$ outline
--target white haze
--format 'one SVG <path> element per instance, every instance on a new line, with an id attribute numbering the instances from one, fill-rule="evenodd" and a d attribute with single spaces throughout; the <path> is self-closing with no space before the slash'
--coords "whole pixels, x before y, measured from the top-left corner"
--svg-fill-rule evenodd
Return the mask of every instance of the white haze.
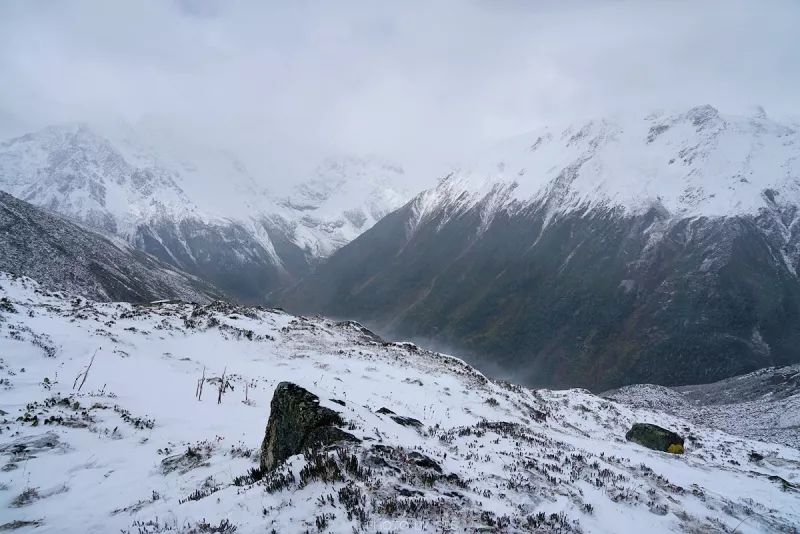
<path id="1" fill-rule="evenodd" d="M 75 121 L 108 124 L 124 121 L 202 153 L 210 148 L 236 153 L 267 187 L 284 185 L 329 154 L 375 154 L 404 165 L 414 186 L 431 182 L 446 165 L 495 140 L 550 122 L 622 111 L 712 104 L 727 112 L 741 112 L 762 104 L 770 115 L 800 115 L 800 1 L 509 1 L 359 2 L 137 1 L 133 2 L 4 0 L 0 5 L 0 137 L 17 135 L 53 122 Z"/>

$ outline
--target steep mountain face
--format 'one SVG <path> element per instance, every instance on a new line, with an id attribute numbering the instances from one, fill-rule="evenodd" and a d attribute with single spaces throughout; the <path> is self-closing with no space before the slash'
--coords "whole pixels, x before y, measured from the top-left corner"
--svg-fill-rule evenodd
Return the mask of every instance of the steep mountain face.
<path id="1" fill-rule="evenodd" d="M 210 281 L 241 301 L 260 302 L 273 290 L 296 281 L 315 263 L 349 241 L 410 197 L 401 190 L 402 170 L 380 162 L 351 158 L 324 163 L 307 182 L 301 183 L 287 199 L 265 192 L 236 159 L 223 154 L 198 164 L 165 156 L 130 132 L 107 139 L 85 125 L 54 126 L 0 144 L 0 189 L 31 203 L 69 217 L 109 235 L 116 236 L 178 268 Z"/>
<path id="2" fill-rule="evenodd" d="M 173 218 L 168 216 L 149 220 L 138 225 L 130 241 L 133 246 L 185 271 L 216 284 L 235 300 L 251 303 L 262 303 L 268 293 L 291 282 L 308 270 L 309 262 L 305 254 L 292 243 L 286 241 L 279 232 L 272 241 L 270 232 L 258 221 L 212 220 L 194 216 L 183 218 Z"/>
<path id="3" fill-rule="evenodd" d="M 175 181 L 175 174 L 166 169 L 154 166 L 140 167 L 130 162 L 107 140 L 97 135 L 83 124 L 51 127 L 0 144 L 0 182 L 4 191 L 25 201 L 74 218 L 87 225 L 107 233 L 126 236 L 134 231 L 137 221 L 161 214 L 188 213 L 192 211 L 191 203 Z"/>
<path id="4" fill-rule="evenodd" d="M 800 450 L 736 436 L 647 407 L 631 407 L 578 390 L 535 390 L 489 379 L 457 358 L 382 340 L 357 323 L 298 317 L 276 310 L 230 305 L 97 303 L 45 292 L 33 280 L 0 274 L 0 386 L 3 390 L 0 435 L 1 485 L 0 530 L 17 532 L 230 533 L 380 532 L 635 533 L 698 532 L 793 533 L 799 523 Z M 684 454 L 660 453 L 625 439 L 634 423 L 652 423 L 679 434 L 685 445 Z M 289 447 L 312 419 L 299 413 L 324 409 L 329 423 L 353 438 L 323 446 Z M 259 447 L 264 440 L 286 449 L 266 471 L 259 470 Z M 301 403 L 275 402 L 284 381 L 306 390 Z M 283 419 L 282 432 L 264 432 L 274 415 Z"/>
<path id="5" fill-rule="evenodd" d="M 162 299 L 180 299 L 206 303 L 222 296 L 222 292 L 209 284 L 175 269 L 142 252 L 132 248 L 121 241 L 117 242 L 13 197 L 0 191 L 0 270 L 33 277 L 52 290 L 65 290 L 96 300 L 124 300 L 134 302 L 146 302 Z"/>
<path id="6" fill-rule="evenodd" d="M 598 121 L 563 129 L 547 129 L 511 141 L 472 166 L 455 172 L 343 248 L 283 298 L 287 309 L 356 318 L 391 334 L 459 350 L 488 369 L 532 385 L 581 386 L 601 390 L 638 381 L 668 385 L 708 382 L 767 366 L 800 362 L 800 299 L 797 210 L 800 201 L 800 135 L 796 128 L 775 122 L 761 114 L 751 117 L 724 117 L 708 105 L 681 113 Z"/>

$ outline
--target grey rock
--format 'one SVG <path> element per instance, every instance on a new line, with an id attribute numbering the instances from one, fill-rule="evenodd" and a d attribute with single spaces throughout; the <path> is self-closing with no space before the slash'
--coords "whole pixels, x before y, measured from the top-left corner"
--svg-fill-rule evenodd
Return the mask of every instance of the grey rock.
<path id="1" fill-rule="evenodd" d="M 210 457 L 210 451 L 202 447 L 195 447 L 197 448 L 188 447 L 186 452 L 179 454 L 169 456 L 163 459 L 161 463 L 161 470 L 163 474 L 167 474 L 176 471 L 182 475 L 194 469 L 209 465 L 208 461 Z"/>
<path id="2" fill-rule="evenodd" d="M 423 428 L 423 423 L 415 418 L 404 416 L 395 415 L 390 418 L 395 422 L 403 426 L 418 428 Z"/>
<path id="3" fill-rule="evenodd" d="M 40 519 L 35 520 L 16 520 L 0 525 L 0 531 L 10 531 L 28 527 L 40 527 L 44 522 Z"/>
<path id="4" fill-rule="evenodd" d="M 422 422 L 417 419 L 410 417 L 398 415 L 393 411 L 386 407 L 382 407 L 376 411 L 377 414 L 388 415 L 394 422 L 403 426 L 418 428 L 422 428 L 424 426 Z"/>
<path id="5" fill-rule="evenodd" d="M 318 397 L 300 386 L 287 382 L 282 382 L 276 387 L 271 404 L 270 415 L 260 453 L 260 468 L 266 471 L 272 470 L 288 458 L 309 449 L 317 449 L 342 441 L 360 441 L 356 438 L 338 427 L 344 426 L 344 421 L 338 413 L 328 408 L 320 406 Z"/>
<path id="6" fill-rule="evenodd" d="M 415 451 L 412 451 L 409 455 L 409 459 L 415 464 L 420 467 L 426 469 L 430 469 L 438 473 L 442 473 L 442 469 L 440 465 L 435 461 L 428 456 Z"/>
<path id="7" fill-rule="evenodd" d="M 669 430 L 653 424 L 643 423 L 635 423 L 626 435 L 626 439 L 633 442 L 648 448 L 668 453 L 671 445 L 680 445 L 681 451 L 684 443 L 684 439 L 676 433 Z"/>
<path id="8" fill-rule="evenodd" d="M 781 489 L 784 491 L 796 491 L 794 492 L 800 491 L 800 486 L 792 483 L 781 477 L 776 475 L 768 476 L 768 479 L 780 485 Z"/>

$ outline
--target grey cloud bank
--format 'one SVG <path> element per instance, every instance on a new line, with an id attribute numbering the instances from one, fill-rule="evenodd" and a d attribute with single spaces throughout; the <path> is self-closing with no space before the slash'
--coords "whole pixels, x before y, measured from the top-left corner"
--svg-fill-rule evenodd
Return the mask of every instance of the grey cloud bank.
<path id="1" fill-rule="evenodd" d="M 600 115 L 621 110 L 689 106 L 707 102 L 733 113 L 763 104 L 769 114 L 800 115 L 800 48 L 796 35 L 800 14 L 800 2 L 579 1 L 559 2 L 486 1 L 396 2 L 181 2 L 39 2 L 7 1 L 0 5 L 0 136 L 12 136 L 54 122 L 81 120 L 97 123 L 124 121 L 199 150 L 211 146 L 238 154 L 268 186 L 305 171 L 305 166 L 331 153 L 374 153 L 403 164 L 423 184 L 440 168 L 487 144 L 550 121 Z"/>

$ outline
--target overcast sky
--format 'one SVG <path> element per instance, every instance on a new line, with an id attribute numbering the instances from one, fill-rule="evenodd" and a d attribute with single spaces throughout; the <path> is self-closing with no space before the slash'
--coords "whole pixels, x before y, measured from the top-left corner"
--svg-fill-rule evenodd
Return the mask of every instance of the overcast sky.
<path id="1" fill-rule="evenodd" d="M 792 0 L 656 1 L 368 1 L 270 2 L 181 0 L 81 1 L 3 0 L 0 4 L 0 135 L 6 138 L 53 122 L 122 120 L 161 129 L 189 142 L 236 151 L 268 181 L 281 174 L 268 172 L 336 153 L 379 154 L 414 170 L 457 158 L 499 138 L 532 129 L 548 121 L 597 116 L 614 111 L 680 107 L 709 102 L 724 111 L 739 112 L 760 104 L 772 115 L 800 115 L 800 2 Z"/>

